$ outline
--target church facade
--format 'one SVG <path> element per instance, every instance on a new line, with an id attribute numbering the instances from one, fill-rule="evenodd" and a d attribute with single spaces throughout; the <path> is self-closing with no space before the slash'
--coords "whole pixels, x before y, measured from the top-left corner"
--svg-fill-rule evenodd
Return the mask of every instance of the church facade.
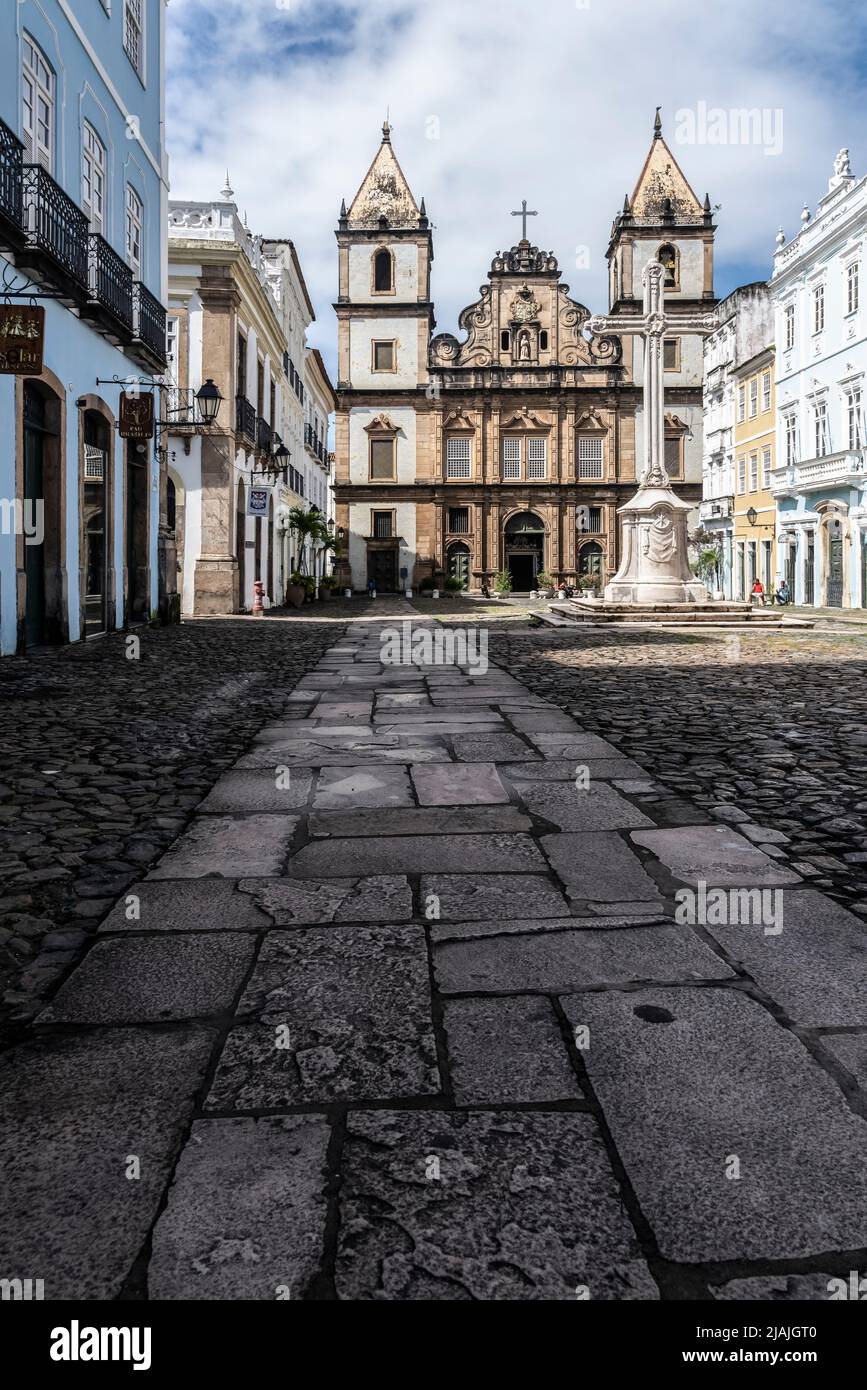
<path id="1" fill-rule="evenodd" d="M 381 593 L 442 584 L 450 577 L 476 592 L 507 570 L 515 592 L 535 589 L 539 574 L 602 586 L 620 562 L 617 510 L 634 492 L 642 467 L 641 342 L 630 336 L 593 336 L 586 327 L 591 311 L 571 297 L 554 254 L 531 244 L 525 232 L 515 246 L 495 254 L 477 299 L 459 315 L 459 334 L 437 333 L 430 290 L 434 243 L 424 201 L 417 203 L 395 155 L 387 123 L 379 149 L 350 207 L 342 206 L 337 235 L 339 260 L 337 409 L 335 437 L 335 506 L 353 589 L 364 590 L 371 579 Z M 614 221 L 608 251 L 610 313 L 633 314 L 641 305 L 643 268 L 655 257 L 664 262 L 666 312 L 675 317 L 713 308 L 713 220 L 708 200 L 700 204 L 663 139 L 658 113 L 653 140 L 635 189 Z M 666 465 L 678 494 L 697 503 L 702 493 L 702 339 L 674 328 L 664 344 Z"/>

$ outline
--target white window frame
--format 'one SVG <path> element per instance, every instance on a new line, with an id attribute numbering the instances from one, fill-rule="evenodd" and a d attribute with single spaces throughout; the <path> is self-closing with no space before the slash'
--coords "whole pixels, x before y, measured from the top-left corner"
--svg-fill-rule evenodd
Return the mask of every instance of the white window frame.
<path id="1" fill-rule="evenodd" d="M 846 434 L 849 450 L 860 450 L 863 446 L 864 433 L 862 415 L 862 389 L 860 383 L 855 383 L 846 388 Z"/>
<path id="2" fill-rule="evenodd" d="M 771 482 L 771 449 L 769 445 L 762 448 L 762 489 L 766 491 L 769 490 Z"/>
<path id="3" fill-rule="evenodd" d="M 91 231 L 104 235 L 106 219 L 106 177 L 107 155 L 106 147 L 97 131 L 86 119 L 83 124 L 82 149 L 82 210 L 87 213 Z"/>
<path id="4" fill-rule="evenodd" d="M 813 287 L 812 294 L 813 320 L 813 334 L 824 332 L 825 322 L 825 287 L 824 282 L 819 282 Z"/>
<path id="5" fill-rule="evenodd" d="M 144 254 L 143 240 L 144 226 L 144 204 L 138 192 L 132 184 L 127 182 L 125 190 L 125 233 L 126 259 L 135 279 L 141 280 Z M 134 248 L 135 239 L 134 234 L 137 229 L 138 235 L 138 251 L 136 256 Z"/>
<path id="6" fill-rule="evenodd" d="M 526 442 L 526 460 L 527 480 L 532 481 L 539 481 L 547 479 L 547 438 L 540 436 L 528 436 Z"/>
<path id="7" fill-rule="evenodd" d="M 521 437 L 514 435 L 503 435 L 501 449 L 502 459 L 501 468 L 503 481 L 519 480 L 521 476 Z"/>
<path id="8" fill-rule="evenodd" d="M 471 479 L 472 459 L 472 442 L 469 436 L 454 435 L 446 437 L 446 479 L 467 480 Z"/>
<path id="9" fill-rule="evenodd" d="M 765 413 L 771 409 L 771 373 L 769 370 L 762 373 L 762 412 Z"/>
<path id="10" fill-rule="evenodd" d="M 604 453 L 603 440 L 600 435 L 588 434 L 579 434 L 577 441 L 577 478 L 582 479 L 602 479 L 604 475 Z"/>
<path id="11" fill-rule="evenodd" d="M 759 388 L 758 377 L 756 376 L 751 378 L 749 385 L 749 414 L 750 418 L 755 418 L 758 414 L 758 402 Z"/>
<path id="12" fill-rule="evenodd" d="M 786 465 L 791 467 L 798 463 L 798 426 L 797 417 L 794 412 L 790 412 L 784 416 L 784 430 L 786 454 Z"/>
<path id="13" fill-rule="evenodd" d="M 145 68 L 145 0 L 123 0 L 123 25 L 122 40 L 124 52 L 140 79 L 144 82 Z M 134 51 L 130 50 L 134 45 Z"/>
<path id="14" fill-rule="evenodd" d="M 743 496 L 746 492 L 746 455 L 740 455 L 737 460 L 737 489 L 738 495 Z"/>
<path id="15" fill-rule="evenodd" d="M 49 173 L 53 173 L 55 142 L 55 107 L 56 75 L 38 44 L 25 31 L 23 35 L 22 58 L 22 128 L 25 148 L 24 161 L 42 165 Z M 41 122 L 39 106 L 41 100 L 45 108 L 45 121 Z M 46 131 L 46 139 L 41 139 L 39 133 L 42 123 Z M 31 116 L 28 122 L 28 108 Z"/>
<path id="16" fill-rule="evenodd" d="M 791 350 L 795 344 L 795 306 L 793 302 L 785 306 L 784 311 L 784 320 L 785 346 L 786 350 Z"/>
<path id="17" fill-rule="evenodd" d="M 738 423 L 742 423 L 746 417 L 746 386 L 742 382 L 738 387 Z"/>
<path id="18" fill-rule="evenodd" d="M 758 451 L 751 451 L 749 458 L 749 489 L 750 493 L 754 493 L 758 491 L 759 472 L 759 456 Z"/>
<path id="19" fill-rule="evenodd" d="M 830 451 L 830 438 L 828 418 L 827 398 L 823 396 L 813 401 L 813 413 L 815 457 L 825 457 Z"/>
<path id="20" fill-rule="evenodd" d="M 858 311 L 860 298 L 860 259 L 856 258 L 846 264 L 846 299 L 847 305 L 846 316 L 852 315 Z"/>

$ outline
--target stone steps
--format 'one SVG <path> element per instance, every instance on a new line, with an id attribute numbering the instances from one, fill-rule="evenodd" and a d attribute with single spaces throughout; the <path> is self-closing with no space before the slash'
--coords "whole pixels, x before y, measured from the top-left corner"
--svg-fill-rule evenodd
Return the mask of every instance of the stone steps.
<path id="1" fill-rule="evenodd" d="M 715 603 L 704 605 L 661 604 L 644 606 L 621 604 L 590 604 L 573 599 L 548 604 L 548 614 L 537 615 L 554 626 L 568 626 L 584 624 L 651 624 L 659 626 L 742 627 L 752 629 L 809 628 L 813 626 L 813 620 L 789 617 L 781 608 L 758 608 L 743 603 Z"/>

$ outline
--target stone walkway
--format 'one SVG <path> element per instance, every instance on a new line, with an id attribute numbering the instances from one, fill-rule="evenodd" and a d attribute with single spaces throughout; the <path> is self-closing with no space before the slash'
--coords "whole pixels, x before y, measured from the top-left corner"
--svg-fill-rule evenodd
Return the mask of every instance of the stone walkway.
<path id="1" fill-rule="evenodd" d="M 867 1266 L 867 1106 L 851 1075 L 867 1033 L 865 925 L 786 867 L 763 845 L 697 811 L 665 829 L 646 804 L 648 773 L 502 669 L 382 665 L 382 619 L 355 622 L 289 696 L 290 714 L 261 728 L 250 750 L 220 777 L 184 834 L 116 904 L 87 953 L 40 1015 L 33 1038 L 3 1056 L 0 1089 L 7 1213 L 0 1225 L 0 1275 L 45 1279 L 46 1298 L 481 1299 L 827 1298 L 828 1279 Z M 672 915 L 676 889 L 698 883 L 782 891 L 784 928 L 679 926 Z"/>

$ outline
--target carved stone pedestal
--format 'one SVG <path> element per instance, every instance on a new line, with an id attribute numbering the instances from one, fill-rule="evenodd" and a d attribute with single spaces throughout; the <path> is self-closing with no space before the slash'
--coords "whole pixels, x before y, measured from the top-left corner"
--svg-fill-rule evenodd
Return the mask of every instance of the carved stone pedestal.
<path id="1" fill-rule="evenodd" d="M 705 585 L 693 577 L 688 564 L 687 517 L 692 505 L 679 499 L 670 486 L 650 485 L 641 487 L 634 497 L 619 510 L 622 523 L 622 558 L 620 567 L 604 592 L 604 602 L 644 605 L 664 603 L 705 604 L 710 600 Z"/>

